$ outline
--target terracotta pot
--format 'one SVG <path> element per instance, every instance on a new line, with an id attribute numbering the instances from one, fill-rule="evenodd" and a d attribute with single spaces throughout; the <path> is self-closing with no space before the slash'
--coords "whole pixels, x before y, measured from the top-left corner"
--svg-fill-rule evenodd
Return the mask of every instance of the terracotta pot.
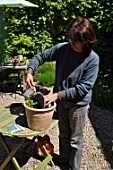
<path id="1" fill-rule="evenodd" d="M 28 107 L 24 101 L 25 112 L 26 110 L 26 115 L 27 119 L 28 127 L 33 130 L 40 131 L 47 130 L 50 126 L 52 119 L 53 115 L 56 105 L 56 104 L 50 108 L 37 109 L 35 108 Z"/>

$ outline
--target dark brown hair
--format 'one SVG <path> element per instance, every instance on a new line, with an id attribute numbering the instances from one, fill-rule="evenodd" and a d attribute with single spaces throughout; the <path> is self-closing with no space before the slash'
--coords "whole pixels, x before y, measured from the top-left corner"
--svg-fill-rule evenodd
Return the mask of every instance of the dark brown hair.
<path id="1" fill-rule="evenodd" d="M 83 51 L 87 57 L 95 45 L 96 41 L 96 38 L 95 31 L 91 23 L 88 19 L 84 18 L 78 18 L 76 19 L 69 24 L 66 31 L 67 38 L 71 40 L 72 42 L 76 42 L 78 41 L 84 44 L 84 49 Z"/>

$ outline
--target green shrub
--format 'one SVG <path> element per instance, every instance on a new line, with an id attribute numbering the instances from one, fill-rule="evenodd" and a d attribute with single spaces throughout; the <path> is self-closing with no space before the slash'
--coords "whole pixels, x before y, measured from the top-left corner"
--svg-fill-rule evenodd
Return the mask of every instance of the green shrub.
<path id="1" fill-rule="evenodd" d="M 93 89 L 93 101 L 96 105 L 100 107 L 110 109 L 108 110 L 113 110 L 113 88 L 112 83 L 109 79 L 109 74 L 104 74 L 106 75 L 99 75 L 98 79 L 97 80 Z"/>
<path id="2" fill-rule="evenodd" d="M 48 86 L 49 87 L 54 85 L 55 75 L 55 63 L 53 62 L 49 62 L 51 63 L 46 63 L 41 66 L 40 67 L 36 76 L 35 81 L 40 82 L 38 83 L 44 86 Z"/>

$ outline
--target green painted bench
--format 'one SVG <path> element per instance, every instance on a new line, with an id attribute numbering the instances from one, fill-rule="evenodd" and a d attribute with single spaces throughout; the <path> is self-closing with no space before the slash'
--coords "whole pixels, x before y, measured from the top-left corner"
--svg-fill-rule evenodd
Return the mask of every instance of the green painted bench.
<path id="1" fill-rule="evenodd" d="M 4 108 L 0 109 L 0 141 L 4 147 L 8 154 L 8 155 L 2 164 L 1 166 L 0 164 L 0 170 L 2 170 L 5 168 L 9 161 L 12 161 L 13 163 L 13 164 L 17 170 L 21 170 L 21 168 L 18 163 L 14 155 L 21 146 L 25 140 L 25 139 L 30 137 L 31 141 L 30 143 L 31 143 L 37 138 L 41 135 L 46 134 L 47 134 L 49 130 L 53 128 L 58 124 L 58 120 L 56 119 L 52 119 L 51 125 L 50 125 L 49 129 L 48 129 L 44 131 L 36 131 L 32 130 L 29 128 L 27 126 L 26 118 L 25 113 L 21 106 L 18 106 L 14 108 Z M 33 170 L 41 170 L 50 162 L 53 167 L 54 165 L 54 163 L 52 159 L 52 156 L 49 154 L 48 153 L 44 145 L 41 143 L 42 148 L 46 155 L 45 159 L 36 167 L 35 166 Z M 17 136 L 19 139 L 19 140 L 13 148 L 14 149 L 10 150 L 8 144 L 5 139 L 5 136 L 9 135 L 7 136 L 13 136 L 13 137 Z M 24 131 L 16 132 L 12 134 L 8 129 L 9 125 L 10 126 L 15 124 L 19 124 L 25 128 L 25 130 Z"/>

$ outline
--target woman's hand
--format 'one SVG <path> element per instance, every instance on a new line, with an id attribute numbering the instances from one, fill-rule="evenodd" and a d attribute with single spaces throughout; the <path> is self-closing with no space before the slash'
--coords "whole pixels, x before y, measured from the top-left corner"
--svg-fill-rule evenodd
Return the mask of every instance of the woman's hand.
<path id="1" fill-rule="evenodd" d="M 35 87 L 34 79 L 31 73 L 27 73 L 26 78 L 26 82 L 30 87 L 31 89 L 34 85 Z"/>
<path id="2" fill-rule="evenodd" d="M 48 104 L 57 100 L 58 98 L 58 93 L 51 93 L 47 95 L 44 95 L 44 103 L 47 104 Z"/>

